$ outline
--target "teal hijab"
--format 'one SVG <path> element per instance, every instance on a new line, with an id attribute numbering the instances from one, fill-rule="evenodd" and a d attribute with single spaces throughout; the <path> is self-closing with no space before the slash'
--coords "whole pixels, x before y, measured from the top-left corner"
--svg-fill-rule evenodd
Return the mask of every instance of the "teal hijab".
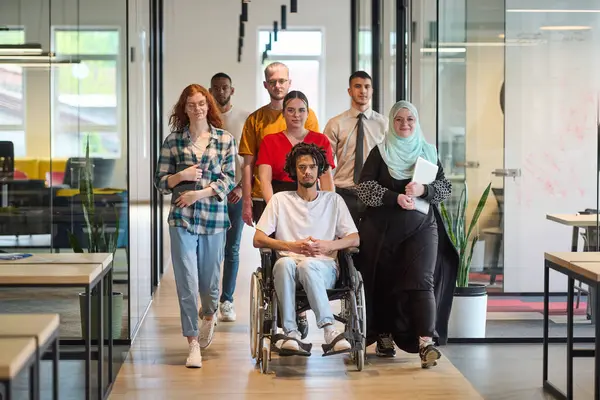
<path id="1" fill-rule="evenodd" d="M 436 147 L 428 143 L 425 139 L 419 121 L 418 113 L 414 105 L 407 101 L 399 101 L 390 109 L 388 129 L 383 140 L 378 146 L 381 155 L 388 168 L 390 175 L 395 179 L 399 180 L 412 178 L 414 167 L 419 156 L 437 165 L 438 160 L 438 156 Z M 394 128 L 394 120 L 397 114 L 403 108 L 408 109 L 416 119 L 415 128 L 412 135 L 408 138 L 400 137 L 396 132 Z"/>

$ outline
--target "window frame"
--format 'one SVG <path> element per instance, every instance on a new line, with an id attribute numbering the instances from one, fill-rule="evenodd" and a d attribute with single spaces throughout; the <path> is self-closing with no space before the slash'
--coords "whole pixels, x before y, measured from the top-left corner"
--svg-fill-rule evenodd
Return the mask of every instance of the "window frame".
<path id="1" fill-rule="evenodd" d="M 321 35 L 321 53 L 318 55 L 280 55 L 269 52 L 269 59 L 279 61 L 283 63 L 291 61 L 317 61 L 319 64 L 318 101 L 318 108 L 311 107 L 316 114 L 319 121 L 320 128 L 323 129 L 325 125 L 322 119 L 325 115 L 325 96 L 324 96 L 326 85 L 326 73 L 325 61 L 326 47 L 325 32 L 324 28 L 316 27 L 298 27 L 288 28 L 284 31 L 279 31 L 278 34 L 280 35 L 286 32 L 319 32 Z M 256 41 L 257 45 L 257 63 L 259 66 L 257 73 L 258 81 L 258 87 L 256 100 L 257 108 L 264 106 L 263 101 L 263 94 L 264 70 L 262 60 L 262 56 L 264 49 L 259 48 L 261 32 L 272 33 L 272 27 L 264 26 L 259 26 L 257 29 Z M 293 82 L 293 76 L 291 78 Z"/>
<path id="2" fill-rule="evenodd" d="M 121 50 L 122 28 L 119 26 L 105 25 L 101 26 L 93 25 L 80 26 L 64 25 L 52 26 L 51 43 L 51 47 L 55 52 L 56 48 L 56 38 L 57 32 L 71 32 L 75 33 L 84 32 L 116 32 L 118 39 L 117 41 L 118 45 L 116 54 L 76 54 L 77 59 L 83 61 L 111 61 L 115 62 L 116 74 L 116 125 L 107 125 L 85 124 L 77 123 L 60 126 L 60 130 L 66 132 L 77 133 L 77 137 L 81 140 L 86 139 L 84 135 L 90 132 L 109 133 L 116 132 L 120 142 L 122 141 L 123 117 L 124 111 L 122 106 L 124 97 L 120 89 L 124 79 L 122 71 L 123 63 L 122 48 Z M 58 110 L 58 101 L 59 92 L 56 87 L 59 81 L 57 74 L 58 70 L 56 67 L 51 74 L 51 149 L 52 157 L 58 157 L 55 152 L 54 139 L 59 129 L 57 122 L 59 121 Z M 118 154 L 106 154 L 90 153 L 90 156 L 99 157 L 110 159 L 118 159 L 123 156 L 122 151 L 123 146 L 121 142 Z M 67 157 L 75 157 L 82 156 L 82 154 L 72 154 Z M 79 151 L 84 151 L 81 147 Z"/>

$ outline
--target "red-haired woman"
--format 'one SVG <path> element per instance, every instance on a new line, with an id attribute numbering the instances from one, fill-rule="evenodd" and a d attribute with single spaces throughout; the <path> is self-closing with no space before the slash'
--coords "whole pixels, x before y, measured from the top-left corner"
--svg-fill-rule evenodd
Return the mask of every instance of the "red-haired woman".
<path id="1" fill-rule="evenodd" d="M 230 226 L 227 208 L 227 195 L 234 187 L 236 145 L 232 135 L 223 129 L 219 111 L 213 98 L 205 88 L 195 83 L 185 88 L 173 109 L 169 122 L 172 132 L 163 143 L 155 177 L 155 186 L 164 194 L 172 194 L 172 203 L 168 219 L 170 228 L 171 252 L 179 304 L 183 336 L 187 337 L 189 345 L 189 355 L 186 362 L 186 367 L 201 368 L 201 349 L 207 348 L 213 340 L 219 292 L 220 267 L 224 254 L 225 233 Z M 199 327 L 198 320 L 198 292 L 202 302 L 202 319 Z"/>

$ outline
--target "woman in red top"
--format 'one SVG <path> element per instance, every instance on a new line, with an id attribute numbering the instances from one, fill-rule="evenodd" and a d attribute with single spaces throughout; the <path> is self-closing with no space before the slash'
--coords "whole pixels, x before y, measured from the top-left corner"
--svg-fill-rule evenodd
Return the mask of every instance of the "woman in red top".
<path id="1" fill-rule="evenodd" d="M 329 140 L 324 134 L 308 130 L 304 128 L 308 115 L 309 105 L 306 97 L 301 91 L 291 91 L 285 97 L 283 103 L 283 116 L 286 122 L 286 130 L 275 134 L 267 135 L 261 143 L 257 159 L 259 179 L 264 199 L 268 203 L 274 193 L 285 190 L 296 191 L 297 183 L 291 179 L 284 170 L 285 158 L 295 144 L 302 142 L 315 144 L 323 148 L 326 152 L 328 163 L 332 166 L 319 179 L 320 190 L 334 191 L 333 175 L 331 170 L 335 168 L 332 149 Z"/>

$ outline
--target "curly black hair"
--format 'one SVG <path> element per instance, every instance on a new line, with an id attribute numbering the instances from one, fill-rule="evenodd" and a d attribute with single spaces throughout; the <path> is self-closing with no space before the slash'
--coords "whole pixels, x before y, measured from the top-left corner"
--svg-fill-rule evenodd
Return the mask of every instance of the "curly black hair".
<path id="1" fill-rule="evenodd" d="M 284 170 L 293 181 L 297 182 L 296 166 L 297 160 L 300 156 L 310 155 L 318 166 L 318 178 L 330 168 L 326 155 L 326 151 L 321 147 L 314 144 L 301 142 L 295 145 L 287 155 Z"/>

